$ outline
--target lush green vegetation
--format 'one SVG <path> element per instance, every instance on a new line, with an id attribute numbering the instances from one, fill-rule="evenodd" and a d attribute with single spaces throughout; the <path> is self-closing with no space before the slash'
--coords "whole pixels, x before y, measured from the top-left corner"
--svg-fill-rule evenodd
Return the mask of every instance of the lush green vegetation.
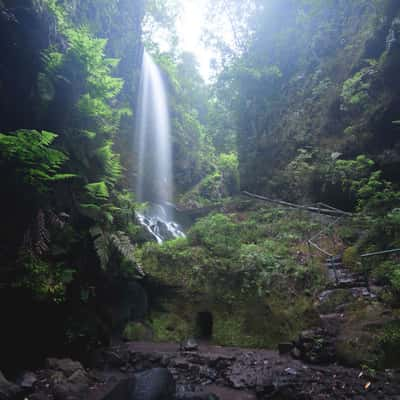
<path id="1" fill-rule="evenodd" d="M 276 346 L 282 339 L 292 339 L 301 328 L 309 326 L 316 316 L 312 309 L 313 296 L 322 286 L 324 279 L 318 263 L 314 263 L 307 252 L 304 240 L 320 229 L 320 224 L 314 221 L 306 214 L 265 207 L 259 204 L 255 211 L 242 205 L 243 211 L 229 214 L 212 214 L 199 220 L 189 231 L 187 238 L 167 242 L 161 246 L 151 243 L 138 250 L 137 256 L 150 274 L 160 279 L 164 284 L 183 288 L 183 294 L 177 294 L 175 299 L 164 298 L 164 304 L 170 314 L 156 312 L 150 316 L 150 321 L 156 328 L 156 340 L 166 340 L 194 333 L 195 329 L 193 315 L 203 308 L 211 310 L 215 316 L 216 327 L 214 341 L 221 344 L 233 345 Z M 254 307 L 267 313 L 271 318 L 268 323 L 250 311 Z M 173 326 L 171 330 L 159 332 L 156 326 L 162 321 Z M 168 319 L 168 315 L 179 322 L 173 323 Z M 229 316 L 229 308 L 236 310 Z M 271 327 L 270 320 L 276 321 Z M 299 320 L 295 315 L 303 315 Z"/>
<path id="2" fill-rule="evenodd" d="M 354 214 L 319 238 L 325 246 L 333 237 L 332 251 L 342 254 L 346 266 L 365 275 L 380 290 L 375 300 L 352 303 L 345 331 L 351 336 L 367 320 L 389 313 L 393 318 L 373 333 L 382 353 L 373 360 L 362 354 L 360 362 L 382 360 L 399 345 L 400 274 L 398 253 L 364 258 L 362 254 L 400 248 L 400 146 L 399 142 L 400 66 L 400 7 L 397 0 L 324 1 L 320 0 L 251 0 L 213 1 L 204 30 L 204 41 L 214 52 L 211 81 L 204 82 L 195 55 L 181 50 L 176 29 L 180 7 L 174 0 L 145 1 L 141 0 L 27 0 L 19 2 L 0 0 L 0 174 L 2 193 L 0 201 L 0 302 L 14 306 L 5 311 L 6 326 L 0 346 L 8 360 L 14 355 L 9 343 L 25 342 L 27 329 L 43 353 L 50 352 L 84 354 L 122 334 L 131 339 L 179 340 L 196 333 L 194 314 L 210 309 L 215 317 L 214 342 L 225 344 L 274 347 L 281 340 L 292 340 L 303 329 L 319 324 L 314 302 L 325 284 L 324 255 L 311 257 L 306 241 L 332 221 L 301 212 L 238 200 L 241 190 L 304 204 L 326 203 Z M 177 206 L 185 209 L 220 210 L 193 221 L 185 237 L 158 245 L 137 222 L 134 183 L 136 177 L 134 137 L 141 60 L 144 43 L 160 67 L 167 87 L 171 118 L 174 175 Z M 344 289 L 325 307 L 334 309 L 352 297 Z M 37 349 L 20 349 L 21 356 L 42 356 Z M 227 25 L 231 34 L 218 28 Z"/>

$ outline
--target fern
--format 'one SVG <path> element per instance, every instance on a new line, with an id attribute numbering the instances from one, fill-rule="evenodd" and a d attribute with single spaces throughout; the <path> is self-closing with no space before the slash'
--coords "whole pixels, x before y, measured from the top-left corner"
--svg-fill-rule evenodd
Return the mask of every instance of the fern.
<path id="1" fill-rule="evenodd" d="M 126 233 L 121 231 L 111 232 L 113 233 L 108 232 L 98 225 L 90 228 L 90 233 L 94 241 L 94 248 L 99 259 L 100 265 L 103 270 L 107 270 L 112 254 L 116 251 L 122 258 L 136 265 L 136 260 L 134 256 L 134 247 Z M 139 273 L 141 274 L 140 270 L 138 269 Z"/>
<path id="2" fill-rule="evenodd" d="M 134 263 L 135 262 L 134 251 L 134 247 L 131 242 L 129 238 L 125 233 L 121 231 L 118 231 L 110 235 L 111 241 L 113 245 L 118 251 L 125 259 Z"/>
<path id="3" fill-rule="evenodd" d="M 41 255 L 48 251 L 48 245 L 50 241 L 50 235 L 48 229 L 47 231 L 45 216 L 43 210 L 39 210 L 36 219 L 36 237 L 35 250 L 36 254 Z"/>
<path id="4" fill-rule="evenodd" d="M 103 168 L 105 172 L 105 178 L 109 184 L 114 184 L 118 181 L 121 176 L 122 169 L 119 156 L 112 151 L 112 141 L 107 141 L 105 145 L 97 150 L 96 154 L 98 159 L 102 164 Z"/>
<path id="5" fill-rule="evenodd" d="M 97 255 L 99 259 L 101 268 L 106 271 L 109 262 L 110 256 L 110 240 L 109 235 L 107 235 L 100 227 L 96 226 L 90 229 L 90 233 L 94 240 L 94 247 Z"/>
<path id="6" fill-rule="evenodd" d="M 68 158 L 64 153 L 51 147 L 51 146 L 57 135 L 53 133 L 46 131 L 39 132 L 35 130 L 20 130 L 10 134 L 6 134 L 0 133 L 0 154 L 6 162 L 14 164 L 16 172 L 21 175 L 24 181 L 40 190 L 47 190 L 50 182 L 62 179 L 69 179 L 75 176 L 74 174 L 57 174 L 57 172 Z"/>
<path id="7" fill-rule="evenodd" d="M 51 239 L 49 227 L 54 227 L 60 230 L 64 228 L 65 224 L 64 220 L 51 209 L 45 210 L 39 209 L 34 219 L 25 232 L 21 251 L 32 256 L 42 256 L 48 252 Z M 63 215 L 67 217 L 67 214 Z"/>
<path id="8" fill-rule="evenodd" d="M 87 184 L 85 187 L 87 193 L 92 199 L 97 200 L 105 200 L 109 198 L 109 194 L 108 189 L 106 183 L 101 181 L 102 182 L 98 182 Z"/>

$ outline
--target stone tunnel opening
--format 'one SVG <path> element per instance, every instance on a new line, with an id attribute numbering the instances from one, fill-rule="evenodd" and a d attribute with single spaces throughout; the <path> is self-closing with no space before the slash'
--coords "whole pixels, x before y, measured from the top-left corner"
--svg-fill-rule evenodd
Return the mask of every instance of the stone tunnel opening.
<path id="1" fill-rule="evenodd" d="M 212 338 L 213 332 L 213 317 L 211 312 L 207 311 L 202 311 L 204 312 L 200 312 L 197 314 L 196 323 L 196 335 L 198 339 L 203 340 L 209 340 Z"/>

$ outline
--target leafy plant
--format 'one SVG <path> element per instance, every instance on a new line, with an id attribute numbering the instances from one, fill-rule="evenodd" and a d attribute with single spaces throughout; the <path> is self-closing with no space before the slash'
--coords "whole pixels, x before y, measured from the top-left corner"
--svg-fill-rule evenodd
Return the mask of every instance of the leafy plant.
<path id="1" fill-rule="evenodd" d="M 65 301 L 66 288 L 68 284 L 72 282 L 75 271 L 74 269 L 68 268 L 62 263 L 51 264 L 38 257 L 28 254 L 23 253 L 20 257 L 19 262 L 23 269 L 24 273 L 22 277 L 14 286 L 31 290 L 35 299 L 43 301 L 49 300 L 57 303 L 61 303 Z"/>
<path id="2" fill-rule="evenodd" d="M 118 231 L 110 233 L 98 226 L 93 226 L 90 230 L 91 235 L 94 240 L 94 247 L 98 256 L 102 270 L 107 270 L 112 256 L 116 252 L 127 261 L 136 264 L 136 260 L 134 256 L 134 248 L 128 236 L 124 232 Z"/>
<path id="3" fill-rule="evenodd" d="M 52 144 L 58 135 L 47 131 L 25 130 L 20 130 L 10 134 L 6 134 L 0 133 L 0 153 L 4 161 L 14 166 L 17 174 L 22 178 L 24 182 L 34 187 L 40 191 L 45 191 L 50 189 L 50 183 L 75 177 L 75 174 L 60 174 L 58 171 L 68 158 L 64 153 L 52 147 Z"/>

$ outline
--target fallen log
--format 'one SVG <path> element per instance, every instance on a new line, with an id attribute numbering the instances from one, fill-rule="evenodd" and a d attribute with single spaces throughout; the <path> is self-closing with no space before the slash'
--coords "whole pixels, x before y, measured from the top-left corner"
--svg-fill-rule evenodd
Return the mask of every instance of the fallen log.
<path id="1" fill-rule="evenodd" d="M 353 214 L 349 212 L 331 208 L 324 208 L 308 206 L 300 205 L 280 200 L 277 200 L 251 193 L 246 191 L 242 191 L 242 194 L 248 197 L 276 204 L 286 207 L 292 208 L 299 209 L 315 213 L 333 216 L 346 216 L 351 217 Z"/>

